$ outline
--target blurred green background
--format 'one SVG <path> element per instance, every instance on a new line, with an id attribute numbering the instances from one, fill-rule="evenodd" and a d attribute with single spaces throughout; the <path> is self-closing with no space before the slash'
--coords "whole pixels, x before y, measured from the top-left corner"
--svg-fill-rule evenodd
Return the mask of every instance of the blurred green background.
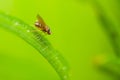
<path id="1" fill-rule="evenodd" d="M 106 55 L 110 57 L 111 58 L 115 58 L 114 53 L 112 47 L 106 34 L 96 16 L 96 14 L 94 8 L 96 6 L 92 6 L 90 0 L 86 1 L 80 0 L 0 0 L 0 10 L 4 12 L 12 15 L 21 19 L 30 25 L 34 25 L 34 23 L 36 19 L 36 15 L 39 14 L 43 17 L 46 23 L 50 26 L 52 33 L 52 35 L 48 36 L 46 35 L 48 39 L 56 49 L 60 51 L 62 54 L 67 60 L 70 66 L 70 76 L 71 80 L 115 80 L 113 77 L 107 74 L 96 69 L 96 68 L 93 64 L 94 57 L 98 55 Z M 57 74 L 51 66 L 33 47 L 28 44 L 23 40 L 15 35 L 0 28 L 0 80 L 60 80 L 58 75 Z M 103 0 L 99 0 L 99 2 L 104 8 L 108 15 L 114 19 L 114 15 L 109 12 L 113 10 L 114 10 L 115 5 L 112 1 L 114 0 Z M 113 4 L 113 5 L 112 6 L 108 4 Z M 111 6 L 112 8 L 109 7 Z"/>

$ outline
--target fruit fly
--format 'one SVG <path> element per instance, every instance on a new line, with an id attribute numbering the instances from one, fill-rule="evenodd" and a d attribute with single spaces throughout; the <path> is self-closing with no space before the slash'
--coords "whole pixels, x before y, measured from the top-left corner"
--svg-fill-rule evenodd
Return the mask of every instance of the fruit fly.
<path id="1" fill-rule="evenodd" d="M 48 34 L 49 36 L 51 33 L 50 28 L 46 25 L 44 21 L 40 15 L 37 15 L 37 21 L 35 22 L 35 26 L 42 31 Z"/>

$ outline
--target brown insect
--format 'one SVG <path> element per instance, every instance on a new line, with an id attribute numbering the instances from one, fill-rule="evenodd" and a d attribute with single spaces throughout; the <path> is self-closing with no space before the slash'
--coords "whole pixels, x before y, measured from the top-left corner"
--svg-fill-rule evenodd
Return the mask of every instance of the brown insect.
<path id="1" fill-rule="evenodd" d="M 51 33 L 50 28 L 46 25 L 44 21 L 40 15 L 37 15 L 37 21 L 35 22 L 35 26 L 39 29 L 46 33 L 50 35 Z"/>

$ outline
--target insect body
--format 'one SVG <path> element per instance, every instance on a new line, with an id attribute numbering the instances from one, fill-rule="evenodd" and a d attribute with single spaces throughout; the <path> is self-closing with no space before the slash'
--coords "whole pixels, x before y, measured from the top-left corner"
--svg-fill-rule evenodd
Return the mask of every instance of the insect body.
<path id="1" fill-rule="evenodd" d="M 45 32 L 50 35 L 51 33 L 50 28 L 46 25 L 44 21 L 40 15 L 37 15 L 37 22 L 36 20 L 35 25 L 36 27 L 44 32 Z"/>

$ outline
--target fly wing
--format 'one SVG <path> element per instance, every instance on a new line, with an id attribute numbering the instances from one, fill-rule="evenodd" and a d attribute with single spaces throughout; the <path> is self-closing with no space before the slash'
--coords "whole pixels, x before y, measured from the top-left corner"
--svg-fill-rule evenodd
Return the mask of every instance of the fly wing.
<path id="1" fill-rule="evenodd" d="M 46 25 L 44 21 L 40 15 L 38 14 L 37 16 L 38 22 L 42 24 L 43 26 L 47 26 Z"/>

